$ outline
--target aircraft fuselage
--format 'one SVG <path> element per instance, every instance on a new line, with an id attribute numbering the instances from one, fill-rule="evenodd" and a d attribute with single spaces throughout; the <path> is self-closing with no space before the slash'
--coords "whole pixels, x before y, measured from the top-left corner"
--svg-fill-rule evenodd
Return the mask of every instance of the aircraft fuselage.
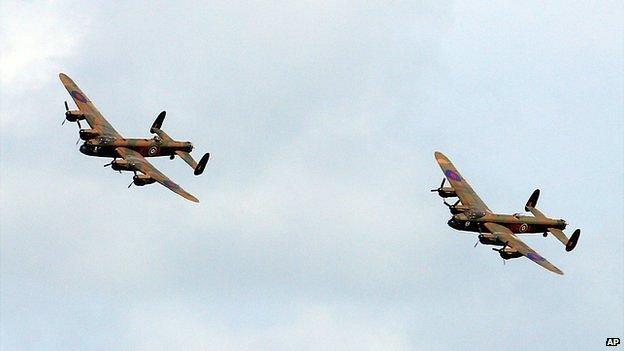
<path id="1" fill-rule="evenodd" d="M 175 155 L 176 151 L 192 152 L 193 146 L 191 142 L 167 141 L 155 138 L 151 139 L 141 139 L 113 138 L 100 136 L 86 141 L 80 148 L 80 152 L 89 156 L 104 157 L 118 157 L 118 153 L 114 150 L 119 147 L 124 147 L 135 151 L 146 157 L 170 156 Z"/>
<path id="2" fill-rule="evenodd" d="M 453 228 L 459 230 L 464 231 L 486 233 L 490 232 L 482 223 L 487 222 L 499 224 L 508 228 L 514 233 L 543 233 L 548 232 L 548 228 L 566 229 L 567 224 L 563 219 L 540 218 L 532 216 L 522 216 L 501 214 L 483 213 L 476 215 L 462 213 L 454 216 L 448 221 L 448 225 Z"/>

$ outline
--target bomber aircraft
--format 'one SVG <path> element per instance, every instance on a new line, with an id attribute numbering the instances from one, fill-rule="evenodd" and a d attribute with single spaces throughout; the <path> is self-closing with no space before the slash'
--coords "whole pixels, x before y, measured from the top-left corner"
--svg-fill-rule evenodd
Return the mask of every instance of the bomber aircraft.
<path id="1" fill-rule="evenodd" d="M 177 155 L 194 169 L 194 175 L 200 175 L 204 170 L 209 158 L 209 153 L 204 154 L 198 164 L 189 153 L 193 150 L 192 142 L 175 141 L 161 129 L 166 112 L 162 111 L 151 126 L 150 132 L 156 134 L 152 139 L 124 138 L 118 133 L 102 115 L 91 101 L 67 75 L 60 73 L 59 78 L 73 99 L 79 110 L 70 110 L 65 100 L 65 118 L 62 123 L 66 121 L 77 122 L 79 129 L 79 136 L 84 142 L 80 147 L 80 152 L 89 156 L 104 157 L 113 157 L 112 161 L 104 166 L 111 166 L 112 170 L 134 172 L 133 182 L 127 187 L 133 185 L 142 186 L 157 182 L 190 201 L 199 202 L 197 198 L 187 192 L 162 173 L 146 160 L 146 157 L 169 156 L 171 160 Z M 80 120 L 86 120 L 91 129 L 82 129 Z"/>
<path id="2" fill-rule="evenodd" d="M 476 245 L 480 242 L 486 245 L 502 246 L 502 248 L 492 248 L 505 260 L 525 256 L 539 265 L 557 274 L 564 274 L 561 270 L 552 264 L 518 238 L 515 234 L 542 233 L 545 238 L 549 232 L 565 245 L 566 251 L 572 251 L 577 244 L 580 234 L 580 229 L 576 229 L 569 240 L 563 231 L 567 225 L 566 220 L 548 218 L 540 211 L 536 207 L 540 192 L 538 188 L 533 192 L 525 206 L 525 211 L 531 212 L 534 216 L 528 216 L 517 213 L 513 215 L 493 213 L 479 197 L 446 156 L 439 152 L 435 152 L 435 157 L 445 176 L 439 188 L 430 190 L 438 193 L 441 198 L 458 197 L 457 203 L 451 205 L 444 200 L 453 216 L 448 222 L 449 226 L 457 230 L 479 233 Z M 447 179 L 451 186 L 446 188 L 444 184 Z"/>

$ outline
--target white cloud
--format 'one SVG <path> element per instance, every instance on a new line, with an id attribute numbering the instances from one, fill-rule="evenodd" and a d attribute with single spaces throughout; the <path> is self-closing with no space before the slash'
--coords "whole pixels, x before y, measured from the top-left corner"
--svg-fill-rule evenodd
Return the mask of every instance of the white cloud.
<path id="1" fill-rule="evenodd" d="M 0 83 L 5 87 L 11 87 L 3 89 L 4 93 L 37 89 L 45 82 L 56 78 L 58 67 L 61 62 L 74 54 L 78 44 L 88 32 L 89 28 L 88 17 L 84 16 L 77 18 L 72 15 L 71 7 L 59 1 L 35 1 L 31 2 L 17 1 L 3 1 L 0 5 Z"/>
<path id="2" fill-rule="evenodd" d="M 128 350 L 169 350 L 173 348 L 189 350 L 369 350 L 412 350 L 403 330 L 380 316 L 360 316 L 325 305 L 311 303 L 299 304 L 291 304 L 284 308 L 284 316 L 273 320 L 269 314 L 261 318 L 269 321 L 268 325 L 261 323 L 252 328 L 241 328 L 229 326 L 219 314 L 208 310 L 203 306 L 195 306 L 178 302 L 173 303 L 163 300 L 148 306 L 141 304 L 132 307 L 123 316 L 128 342 L 126 346 Z"/>

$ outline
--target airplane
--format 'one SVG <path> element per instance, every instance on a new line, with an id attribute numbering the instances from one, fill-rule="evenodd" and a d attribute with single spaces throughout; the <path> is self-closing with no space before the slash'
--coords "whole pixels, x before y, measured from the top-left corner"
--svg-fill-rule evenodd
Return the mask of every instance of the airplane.
<path id="1" fill-rule="evenodd" d="M 478 240 L 474 247 L 480 242 L 485 245 L 503 246 L 500 248 L 492 248 L 505 260 L 516 258 L 524 256 L 548 270 L 563 276 L 563 272 L 519 239 L 515 234 L 542 233 L 545 238 L 550 232 L 565 245 L 566 251 L 571 251 L 576 247 L 580 234 L 580 229 L 576 229 L 569 239 L 563 231 L 567 225 L 566 220 L 549 218 L 536 208 L 540 190 L 536 189 L 529 198 L 525 206 L 525 211 L 532 212 L 533 216 L 528 216 L 518 213 L 511 215 L 493 213 L 479 197 L 447 157 L 440 152 L 435 152 L 434 155 L 445 176 L 439 188 L 430 190 L 443 198 L 458 197 L 457 203 L 450 204 L 443 200 L 453 216 L 448 222 L 449 227 L 462 231 L 479 232 Z M 450 187 L 444 187 L 446 179 L 450 183 Z"/>
<path id="2" fill-rule="evenodd" d="M 79 150 L 85 155 L 100 157 L 113 157 L 112 161 L 103 167 L 110 166 L 113 170 L 134 172 L 134 177 L 128 188 L 133 184 L 141 186 L 157 182 L 190 201 L 199 202 L 199 200 L 172 181 L 147 161 L 146 157 L 168 156 L 173 160 L 176 155 L 186 162 L 194 171 L 195 176 L 202 174 L 210 156 L 208 152 L 197 163 L 190 154 L 193 149 L 192 142 L 175 141 L 161 129 L 166 114 L 164 110 L 157 116 L 149 131 L 156 135 L 150 139 L 125 138 L 119 134 L 97 109 L 90 99 L 86 96 L 73 80 L 63 73 L 59 73 L 59 78 L 71 96 L 79 110 L 70 110 L 66 100 L 65 103 L 65 118 L 61 124 L 62 125 L 67 121 L 76 122 L 79 128 L 79 139 L 84 141 Z M 81 120 L 86 120 L 91 129 L 83 129 L 80 123 Z"/>

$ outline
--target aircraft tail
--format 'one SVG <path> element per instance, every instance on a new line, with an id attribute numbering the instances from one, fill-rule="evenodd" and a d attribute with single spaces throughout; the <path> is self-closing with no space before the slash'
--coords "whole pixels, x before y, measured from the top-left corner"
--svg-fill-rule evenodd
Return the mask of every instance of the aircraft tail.
<path id="1" fill-rule="evenodd" d="M 565 245 L 566 251 L 572 251 L 576 246 L 578 242 L 580 235 L 580 229 L 575 230 L 569 239 L 564 232 L 560 229 L 554 228 L 548 228 L 548 231 L 554 235 L 561 243 Z M 542 218 L 547 218 L 544 214 L 536 208 L 536 205 L 540 194 L 540 190 L 536 188 L 528 200 L 525 206 L 525 210 L 531 212 L 535 217 Z"/>
<path id="2" fill-rule="evenodd" d="M 530 211 L 531 208 L 535 209 L 538 199 L 539 199 L 540 191 L 539 189 L 535 189 L 534 191 L 528 200 L 525 206 L 525 211 Z"/>
<path id="3" fill-rule="evenodd" d="M 192 168 L 194 169 L 194 174 L 198 175 L 202 174 L 210 157 L 209 153 L 204 154 L 199 163 L 195 161 L 189 152 L 181 151 L 179 150 L 174 152 Z M 167 111 L 162 111 L 157 117 L 150 129 L 150 132 L 158 135 L 163 140 L 170 141 L 174 140 L 166 133 L 160 129 L 164 120 Z"/>
<path id="4" fill-rule="evenodd" d="M 188 152 L 178 150 L 178 151 L 174 152 L 182 159 L 192 168 L 194 169 L 194 175 L 198 175 L 202 174 L 204 170 L 209 159 L 210 155 L 209 153 L 205 153 L 198 163 L 193 158 Z"/>
<path id="5" fill-rule="evenodd" d="M 576 229 L 573 233 L 569 240 L 562 230 L 554 228 L 548 228 L 548 231 L 554 235 L 557 239 L 565 245 L 566 252 L 572 251 L 576 246 L 578 242 L 580 235 L 580 229 Z"/>

